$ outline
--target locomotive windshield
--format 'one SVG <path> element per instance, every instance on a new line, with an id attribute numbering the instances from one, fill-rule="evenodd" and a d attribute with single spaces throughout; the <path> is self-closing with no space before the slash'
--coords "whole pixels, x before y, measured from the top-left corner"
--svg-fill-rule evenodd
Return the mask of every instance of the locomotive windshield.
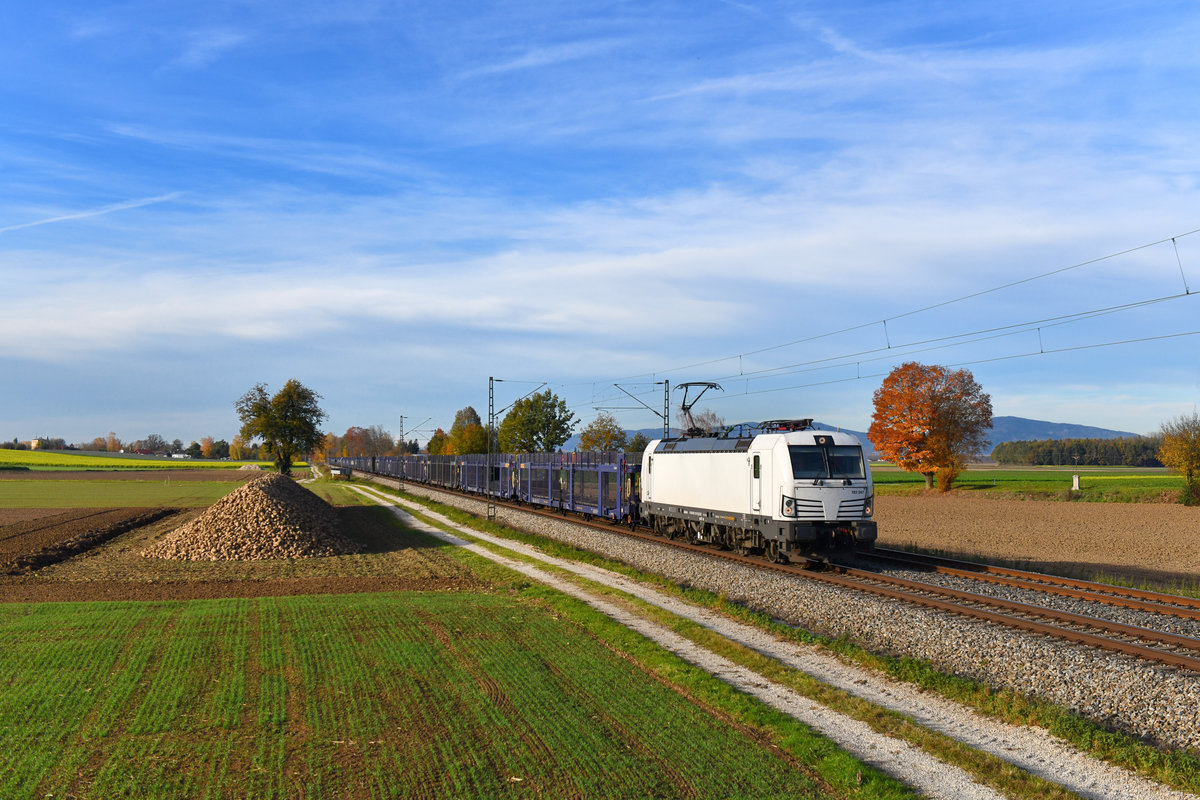
<path id="1" fill-rule="evenodd" d="M 794 479 L 841 478 L 864 478 L 865 474 L 861 447 L 853 445 L 838 445 L 827 447 L 812 445 L 788 445 L 793 469 Z"/>

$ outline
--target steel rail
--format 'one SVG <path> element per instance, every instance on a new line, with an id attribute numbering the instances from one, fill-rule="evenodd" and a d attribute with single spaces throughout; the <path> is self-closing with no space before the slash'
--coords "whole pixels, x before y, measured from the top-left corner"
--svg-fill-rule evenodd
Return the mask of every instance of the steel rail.
<path id="1" fill-rule="evenodd" d="M 867 551 L 859 551 L 862 556 L 928 567 L 937 573 L 1025 588 L 1098 602 L 1178 616 L 1190 619 L 1200 619 L 1200 599 L 1149 590 L 1122 587 L 1090 581 L 917 553 L 878 548 Z"/>
<path id="2" fill-rule="evenodd" d="M 830 564 L 839 573 L 808 569 L 789 564 L 776 564 L 757 558 L 715 549 L 711 546 L 666 538 L 625 528 L 613 521 L 600 522 L 575 518 L 572 523 L 692 552 L 697 554 L 825 583 L 1001 625 L 1108 651 L 1120 653 L 1200 673 L 1200 639 L 1146 629 L 1029 604 L 902 579 Z M 1138 639 L 1197 651 L 1198 655 L 1175 652 L 1014 615 L 1025 614 Z M 498 505 L 514 510 L 561 520 L 567 515 L 564 510 L 498 501 Z M 482 502 L 481 495 L 422 484 L 424 488 Z M 1004 611 L 995 611 L 977 606 L 990 606 Z"/>

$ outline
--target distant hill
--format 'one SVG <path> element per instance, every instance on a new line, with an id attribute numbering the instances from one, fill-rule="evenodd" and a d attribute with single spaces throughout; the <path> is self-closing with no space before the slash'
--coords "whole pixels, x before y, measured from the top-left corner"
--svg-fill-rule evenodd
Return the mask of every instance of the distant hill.
<path id="1" fill-rule="evenodd" d="M 1137 437 L 1141 435 L 1133 432 L 1112 430 L 1091 426 L 1043 421 L 1017 417 L 1003 416 L 993 418 L 993 427 L 990 438 L 991 444 L 989 450 L 997 444 L 1010 441 L 1034 441 L 1090 438 L 1097 439 L 1107 439 L 1125 437 Z"/>
<path id="2" fill-rule="evenodd" d="M 1011 441 L 1032 441 L 1083 438 L 1106 439 L 1125 437 L 1137 437 L 1141 434 L 1076 424 L 1044 421 L 1010 416 L 995 416 L 993 420 L 993 426 L 983 455 L 988 455 L 996 445 Z M 819 430 L 839 430 L 856 436 L 862 442 L 869 459 L 875 460 L 876 453 L 865 432 L 814 421 L 813 427 Z M 662 427 L 626 432 L 631 437 L 640 431 L 650 440 L 662 437 Z M 572 451 L 579 445 L 579 435 L 575 434 L 561 449 L 566 452 Z M 672 427 L 671 436 L 678 435 L 679 431 Z"/>

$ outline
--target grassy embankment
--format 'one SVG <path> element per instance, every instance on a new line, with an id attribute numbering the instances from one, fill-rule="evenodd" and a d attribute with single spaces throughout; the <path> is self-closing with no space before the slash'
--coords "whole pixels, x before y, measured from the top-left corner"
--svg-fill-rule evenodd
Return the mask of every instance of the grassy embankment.
<path id="1" fill-rule="evenodd" d="M 9 604 L 0 607 L 0 682 L 0 796 L 273 797 L 432 797 L 911 797 L 905 788 L 863 766 L 789 718 L 765 708 L 583 605 L 457 548 L 436 547 L 383 514 L 397 543 L 422 541 L 422 570 L 435 557 L 455 574 L 467 565 L 479 579 L 479 590 L 159 602 Z M 328 484 L 321 493 L 347 491 Z"/>
<path id="2" fill-rule="evenodd" d="M 989 497 L 1106 502 L 1177 502 L 1183 487 L 1182 476 L 1170 474 L 1165 469 L 1113 467 L 998 467 L 970 468 L 958 476 L 951 491 Z M 885 464 L 872 464 L 872 473 L 877 495 L 919 494 L 926 491 L 923 477 Z M 1074 474 L 1080 477 L 1080 490 L 1072 490 Z"/>

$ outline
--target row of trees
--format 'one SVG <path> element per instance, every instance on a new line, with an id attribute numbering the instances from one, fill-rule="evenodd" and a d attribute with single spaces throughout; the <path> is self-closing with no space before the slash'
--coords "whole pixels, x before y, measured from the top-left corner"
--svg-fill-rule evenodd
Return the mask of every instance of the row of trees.
<path id="1" fill-rule="evenodd" d="M 1163 443 L 1162 437 L 1122 437 L 1111 439 L 1097 439 L 1093 438 L 1005 442 L 996 446 L 992 452 L 992 457 L 997 463 L 1015 465 L 1071 465 L 1106 466 L 1163 467 L 1158 455 Z"/>
<path id="2" fill-rule="evenodd" d="M 560 448 L 570 437 L 578 421 L 565 402 L 548 390 L 516 400 L 493 432 L 486 429 L 477 411 L 469 405 L 456 413 L 449 432 L 437 428 L 426 449 L 432 455 L 450 455 L 488 452 L 489 446 L 496 452 L 552 452 Z"/>
<path id="3" fill-rule="evenodd" d="M 248 445 L 242 437 L 236 435 L 232 443 L 222 439 L 217 440 L 210 436 L 203 437 L 198 441 L 192 441 L 186 448 L 180 438 L 168 443 L 161 435 L 151 434 L 143 439 L 123 442 L 111 431 L 107 437 L 97 437 L 90 441 L 69 444 L 62 438 L 37 437 L 37 448 L 43 450 L 70 450 L 88 452 L 124 452 L 157 455 L 185 454 L 194 458 L 217 459 L 231 458 L 236 459 L 258 459 L 258 446 Z M 32 443 L 15 440 L 0 443 L 0 449 L 30 449 Z"/>
<path id="4" fill-rule="evenodd" d="M 908 362 L 894 369 L 874 394 L 874 411 L 868 436 L 883 459 L 924 476 L 927 487 L 948 491 L 971 458 L 978 456 L 986 443 L 985 432 L 993 426 L 991 400 L 968 370 Z M 353 428 L 337 441 L 319 432 L 318 425 L 325 415 L 316 402 L 319 396 L 292 379 L 274 398 L 267 395 L 264 384 L 257 385 L 235 404 L 243 424 L 240 436 L 248 440 L 259 437 L 285 475 L 295 454 L 313 451 L 321 444 L 355 446 L 380 450 L 394 447 L 390 435 L 381 428 Z M 486 452 L 490 447 L 499 452 L 553 452 L 566 442 L 578 421 L 565 403 L 548 390 L 517 400 L 493 433 L 484 427 L 478 413 L 470 405 L 457 412 L 449 434 L 439 428 L 429 442 L 428 453 L 436 455 Z M 1185 475 L 1185 503 L 1200 500 L 1196 485 L 1200 469 L 1200 415 L 1194 413 L 1163 425 L 1157 455 L 1159 462 Z M 1127 457 L 1146 458 L 1144 440 L 1075 440 L 1059 443 L 1059 457 L 1099 459 L 1106 447 L 1120 459 L 1124 447 Z M 616 450 L 646 443 L 630 443 L 613 416 L 602 413 L 581 434 L 581 449 Z M 709 431 L 722 422 L 714 417 Z M 1087 442 L 1098 443 L 1088 451 Z"/>
<path id="5" fill-rule="evenodd" d="M 375 425 L 367 428 L 351 427 L 341 436 L 331 433 L 326 433 L 319 447 L 319 452 L 327 459 L 331 457 L 366 457 L 391 456 L 420 453 L 420 447 L 416 439 L 405 442 L 398 442 L 383 426 Z"/>
<path id="6" fill-rule="evenodd" d="M 578 422 L 563 400 L 547 390 L 517 401 L 499 424 L 491 442 L 493 452 L 555 452 L 566 443 Z M 477 411 L 470 405 L 456 413 L 449 433 L 438 427 L 428 444 L 427 453 L 434 455 L 450 455 L 488 452 L 488 433 Z M 649 440 L 640 432 L 630 437 L 611 414 L 600 412 L 595 419 L 581 430 L 579 449 L 585 451 L 634 451 L 644 449 Z"/>

